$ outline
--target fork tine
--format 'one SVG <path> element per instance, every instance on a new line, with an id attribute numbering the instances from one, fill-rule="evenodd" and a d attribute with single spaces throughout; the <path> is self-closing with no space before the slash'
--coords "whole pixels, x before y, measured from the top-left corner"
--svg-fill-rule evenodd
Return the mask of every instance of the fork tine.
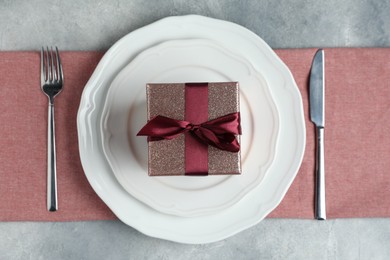
<path id="1" fill-rule="evenodd" d="M 41 85 L 43 85 L 45 81 L 46 71 L 44 60 L 44 49 L 42 46 L 41 51 L 41 56 L 40 54 L 41 60 L 40 64 L 41 72 Z"/>
<path id="2" fill-rule="evenodd" d="M 50 47 L 51 66 L 52 75 L 52 79 L 53 81 L 57 81 L 58 79 L 57 75 L 59 74 L 57 74 L 57 70 L 58 64 L 54 62 L 56 61 L 57 63 L 57 59 L 53 56 L 57 56 L 54 54 L 53 47 Z"/>
<path id="3" fill-rule="evenodd" d="M 59 52 L 57 46 L 55 47 L 56 51 L 56 56 L 57 60 L 56 61 L 57 65 L 58 77 L 59 82 L 63 82 L 63 71 L 61 62 Z"/>
<path id="4" fill-rule="evenodd" d="M 50 51 L 48 47 L 45 48 L 47 49 L 46 56 L 46 60 L 47 72 L 47 76 L 46 80 L 51 82 L 52 80 L 52 74 L 51 69 L 52 71 L 52 66 L 50 60 L 51 60 L 50 57 Z"/>

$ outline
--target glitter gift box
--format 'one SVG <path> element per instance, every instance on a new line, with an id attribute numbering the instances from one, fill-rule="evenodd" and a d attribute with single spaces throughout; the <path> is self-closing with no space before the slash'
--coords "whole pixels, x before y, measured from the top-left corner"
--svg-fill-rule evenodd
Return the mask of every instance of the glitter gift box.
<path id="1" fill-rule="evenodd" d="M 138 135 L 144 135 L 148 135 L 148 172 L 150 176 L 200 175 L 228 175 L 241 173 L 241 154 L 239 146 L 239 134 L 241 134 L 239 111 L 239 84 L 235 82 L 218 82 L 216 83 L 197 83 L 147 84 L 146 88 L 147 96 L 148 122 Z M 224 143 L 227 139 L 235 144 L 234 148 L 231 148 L 233 144 L 228 144 L 229 148 L 225 149 Z M 212 141 L 215 134 L 224 141 L 216 140 L 217 146 Z M 145 129 L 152 127 L 151 133 L 145 134 Z M 164 135 L 164 139 L 160 137 L 154 135 Z M 210 128 L 215 132 L 210 134 Z"/>

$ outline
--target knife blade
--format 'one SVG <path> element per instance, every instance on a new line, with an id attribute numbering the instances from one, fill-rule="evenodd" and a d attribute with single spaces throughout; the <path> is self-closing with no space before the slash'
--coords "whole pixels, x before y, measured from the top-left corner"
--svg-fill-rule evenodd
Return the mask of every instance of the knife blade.
<path id="1" fill-rule="evenodd" d="M 325 184 L 324 149 L 324 140 L 325 118 L 325 61 L 324 63 L 325 54 L 323 49 L 319 49 L 316 53 L 313 59 L 310 75 L 309 97 L 310 107 L 310 118 L 316 127 L 316 164 L 315 177 L 316 181 L 315 194 L 315 218 L 319 220 L 325 220 L 326 218 Z"/>

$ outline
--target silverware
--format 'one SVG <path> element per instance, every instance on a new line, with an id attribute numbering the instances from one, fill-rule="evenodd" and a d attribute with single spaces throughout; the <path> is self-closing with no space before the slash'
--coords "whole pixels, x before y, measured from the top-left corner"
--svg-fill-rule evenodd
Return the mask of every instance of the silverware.
<path id="1" fill-rule="evenodd" d="M 54 111 L 54 99 L 61 91 L 63 87 L 63 71 L 57 46 L 54 52 L 52 47 L 50 48 L 46 47 L 46 52 L 42 46 L 41 53 L 41 88 L 48 98 L 49 103 L 48 106 L 48 144 L 47 157 L 48 161 L 47 168 L 47 209 L 50 211 L 55 211 L 58 209 L 57 190 L 56 161 L 55 134 Z"/>
<path id="2" fill-rule="evenodd" d="M 325 220 L 326 218 L 325 186 L 324 154 L 324 139 L 325 117 L 325 99 L 324 95 L 325 89 L 325 61 L 324 50 L 320 49 L 316 52 L 313 61 L 310 76 L 310 88 L 309 92 L 310 100 L 310 113 L 311 121 L 316 125 L 316 176 L 315 199 L 315 218 L 319 220 Z"/>

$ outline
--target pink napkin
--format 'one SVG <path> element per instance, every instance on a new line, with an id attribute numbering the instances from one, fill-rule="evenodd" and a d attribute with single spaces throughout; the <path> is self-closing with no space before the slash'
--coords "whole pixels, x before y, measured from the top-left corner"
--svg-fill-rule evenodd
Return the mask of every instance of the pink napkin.
<path id="1" fill-rule="evenodd" d="M 46 210 L 46 163 L 47 99 L 40 90 L 39 67 L 39 52 L 0 52 L 0 136 L 0 221 L 66 221 L 115 219 L 116 217 L 94 192 L 85 176 L 79 159 L 76 120 L 77 112 L 83 88 L 103 54 L 99 52 L 61 52 L 65 76 L 64 90 L 56 99 L 56 120 L 59 211 L 53 213 Z M 362 217 L 390 217 L 390 134 L 390 49 L 326 49 L 326 128 L 325 132 L 327 212 L 329 218 Z M 314 127 L 308 116 L 308 79 L 312 58 L 316 49 L 276 50 L 292 72 L 302 94 L 305 112 L 307 132 L 307 145 L 302 165 L 295 180 L 281 203 L 269 216 L 284 218 L 313 218 L 314 174 Z"/>

